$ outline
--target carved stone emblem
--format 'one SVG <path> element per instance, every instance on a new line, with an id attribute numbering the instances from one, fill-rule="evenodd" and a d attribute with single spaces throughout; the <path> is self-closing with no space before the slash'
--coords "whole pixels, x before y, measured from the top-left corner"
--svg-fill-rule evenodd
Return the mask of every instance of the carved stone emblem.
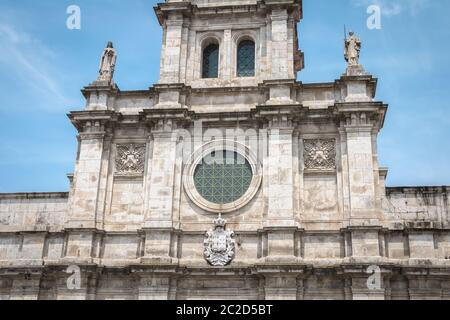
<path id="1" fill-rule="evenodd" d="M 336 169 L 336 144 L 334 139 L 330 139 L 326 140 L 322 139 L 317 139 L 313 140 L 304 140 L 304 147 L 305 169 Z"/>
<path id="2" fill-rule="evenodd" d="M 223 219 L 219 213 L 218 219 L 214 220 L 215 229 L 211 230 L 206 233 L 206 238 L 204 241 L 205 252 L 204 253 L 205 258 L 208 263 L 213 266 L 225 266 L 229 264 L 234 259 L 235 255 L 235 247 L 234 232 L 232 231 L 226 230 L 226 220 Z"/>
<path id="3" fill-rule="evenodd" d="M 122 174 L 144 174 L 145 157 L 146 145 L 141 145 L 129 144 L 127 145 L 117 145 L 116 170 L 117 173 Z"/>

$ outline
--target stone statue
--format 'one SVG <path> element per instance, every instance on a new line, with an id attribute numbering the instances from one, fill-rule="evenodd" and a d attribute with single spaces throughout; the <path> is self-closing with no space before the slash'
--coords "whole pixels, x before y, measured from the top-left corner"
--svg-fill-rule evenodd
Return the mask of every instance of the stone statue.
<path id="1" fill-rule="evenodd" d="M 351 31 L 349 32 L 349 36 L 345 41 L 345 59 L 348 63 L 348 66 L 358 66 L 359 64 L 359 59 L 361 48 L 361 40 Z"/>
<path id="2" fill-rule="evenodd" d="M 117 57 L 115 49 L 113 48 L 113 44 L 112 42 L 108 42 L 107 47 L 105 48 L 100 62 L 99 73 L 98 81 L 106 81 L 112 84 Z"/>

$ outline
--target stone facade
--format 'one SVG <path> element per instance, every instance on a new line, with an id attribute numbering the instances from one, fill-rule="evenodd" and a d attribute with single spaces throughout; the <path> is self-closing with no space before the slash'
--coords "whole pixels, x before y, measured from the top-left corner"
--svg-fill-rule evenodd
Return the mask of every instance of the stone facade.
<path id="1" fill-rule="evenodd" d="M 303 17 L 302 0 L 203 0 L 181 1 L 168 0 L 154 9 L 164 31 L 160 82 L 146 91 L 121 91 L 111 79 L 100 79 L 83 89 L 87 102 L 85 110 L 70 113 L 69 118 L 80 133 L 78 155 L 69 193 L 29 194 L 0 194 L 0 299 L 384 299 L 450 299 L 450 187 L 388 188 L 384 185 L 388 171 L 378 163 L 377 138 L 385 120 L 387 105 L 375 100 L 377 80 L 358 66 L 350 66 L 338 80 L 329 83 L 307 84 L 296 82 L 296 75 L 303 67 L 303 53 L 298 49 L 297 24 Z M 228 204 L 210 204 L 196 191 L 193 176 L 197 164 L 209 151 L 232 148 L 246 158 L 253 173 L 248 190 L 239 200 Z M 236 51 L 241 39 L 251 39 L 255 45 L 255 77 L 236 77 Z M 211 42 L 219 45 L 218 78 L 202 79 L 202 50 Z M 79 275 L 79 280 L 70 285 L 70 277 Z M 115 65 L 105 65 L 103 69 L 114 70 Z M 224 220 L 216 220 L 220 212 Z"/>

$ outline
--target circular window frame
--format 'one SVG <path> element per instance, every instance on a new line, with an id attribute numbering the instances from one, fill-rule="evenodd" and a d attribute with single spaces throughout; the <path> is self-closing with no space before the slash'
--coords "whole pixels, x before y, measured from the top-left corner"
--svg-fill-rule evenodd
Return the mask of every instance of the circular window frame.
<path id="1" fill-rule="evenodd" d="M 225 214 L 237 211 L 247 205 L 256 195 L 261 185 L 262 179 L 262 168 L 256 156 L 249 148 L 242 144 L 234 141 L 224 140 L 210 142 L 199 148 L 191 157 L 189 163 L 185 166 L 184 187 L 185 191 L 191 201 L 200 208 L 210 213 L 218 214 L 219 213 Z M 214 152 L 219 152 L 224 151 L 236 152 L 247 160 L 251 167 L 253 176 L 249 188 L 243 196 L 234 202 L 226 204 L 219 204 L 213 203 L 205 199 L 198 191 L 195 185 L 194 176 L 196 168 L 204 158 Z"/>

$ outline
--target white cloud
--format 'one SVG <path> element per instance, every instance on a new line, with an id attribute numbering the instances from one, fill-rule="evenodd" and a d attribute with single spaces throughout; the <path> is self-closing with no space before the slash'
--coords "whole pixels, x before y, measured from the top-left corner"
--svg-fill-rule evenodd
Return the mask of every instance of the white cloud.
<path id="1" fill-rule="evenodd" d="M 430 4 L 430 0 L 351 0 L 354 6 L 359 7 L 367 7 L 374 4 L 380 6 L 381 12 L 384 16 L 389 17 L 395 16 L 406 13 L 414 16 L 420 11 L 425 8 Z"/>
<path id="2" fill-rule="evenodd" d="M 13 25 L 0 23 L 0 48 L 2 48 L 0 54 L 0 68 L 9 78 L 18 80 L 17 86 L 23 86 L 37 95 L 41 103 L 36 103 L 36 105 L 58 105 L 62 108 L 71 101 L 63 95 L 56 72 L 51 70 L 51 63 L 58 55 L 31 35 L 17 30 Z"/>

